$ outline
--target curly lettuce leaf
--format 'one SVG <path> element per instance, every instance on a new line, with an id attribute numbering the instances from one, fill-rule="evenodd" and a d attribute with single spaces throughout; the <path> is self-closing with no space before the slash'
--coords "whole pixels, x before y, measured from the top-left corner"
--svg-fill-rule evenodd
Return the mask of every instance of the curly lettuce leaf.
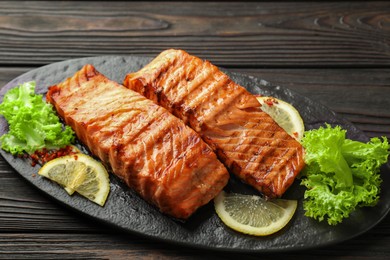
<path id="1" fill-rule="evenodd" d="M 307 187 L 304 197 L 304 203 L 305 215 L 316 219 L 320 221 L 327 220 L 328 224 L 333 225 L 340 223 L 343 219 L 348 217 L 356 208 L 366 206 L 375 206 L 379 199 L 381 179 L 379 173 L 381 165 L 387 162 L 390 147 L 386 137 L 381 138 L 373 138 L 367 143 L 351 140 L 345 138 L 346 131 L 337 126 L 333 128 L 327 124 L 326 127 L 321 127 L 315 130 L 306 131 L 301 143 L 305 148 L 305 161 L 307 165 L 302 174 L 303 178 L 301 184 Z"/>
<path id="2" fill-rule="evenodd" d="M 346 131 L 341 129 L 338 125 L 334 131 L 330 132 L 329 128 L 320 128 L 314 131 L 308 131 L 305 133 L 305 137 L 302 141 L 302 143 L 305 148 L 305 162 L 308 164 L 317 163 L 321 171 L 322 172 L 330 174 L 337 180 L 335 188 L 346 188 L 351 187 L 353 183 L 352 172 L 342 154 L 341 148 L 346 138 Z"/>
<path id="3" fill-rule="evenodd" d="M 74 135 L 73 131 L 69 126 L 63 127 L 59 119 L 55 113 L 52 106 L 44 101 L 41 95 L 35 94 L 35 82 L 26 82 L 8 91 L 5 95 L 3 101 L 0 105 L 0 114 L 5 117 L 9 124 L 9 132 L 0 137 L 1 146 L 4 150 L 13 154 L 21 154 L 25 152 L 31 154 L 38 150 L 45 148 L 52 149 L 60 148 L 74 142 Z"/>

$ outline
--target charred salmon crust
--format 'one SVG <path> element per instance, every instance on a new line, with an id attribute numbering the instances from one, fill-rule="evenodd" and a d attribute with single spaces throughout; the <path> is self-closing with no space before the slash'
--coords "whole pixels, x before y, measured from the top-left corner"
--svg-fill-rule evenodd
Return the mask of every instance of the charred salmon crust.
<path id="1" fill-rule="evenodd" d="M 304 166 L 304 151 L 301 145 L 284 131 L 272 118 L 262 111 L 257 99 L 243 87 L 235 83 L 225 74 L 209 62 L 190 55 L 184 51 L 171 49 L 163 52 L 146 66 L 137 72 L 126 75 L 124 85 L 128 88 L 138 92 L 162 106 L 179 118 L 201 135 L 204 141 L 210 145 L 227 168 L 243 181 L 251 185 L 268 197 L 280 197 L 293 182 L 295 178 Z"/>
<path id="2" fill-rule="evenodd" d="M 177 118 L 161 107 L 134 91 L 128 89 L 108 79 L 97 71 L 92 65 L 85 65 L 82 69 L 60 84 L 50 87 L 46 98 L 55 108 L 64 121 L 73 128 L 79 138 L 89 149 L 96 156 L 117 176 L 138 193 L 142 198 L 158 207 L 160 211 L 179 219 L 186 219 L 200 207 L 207 203 L 219 193 L 228 182 L 229 175 L 226 169 L 209 146 L 201 139 L 199 135 Z"/>

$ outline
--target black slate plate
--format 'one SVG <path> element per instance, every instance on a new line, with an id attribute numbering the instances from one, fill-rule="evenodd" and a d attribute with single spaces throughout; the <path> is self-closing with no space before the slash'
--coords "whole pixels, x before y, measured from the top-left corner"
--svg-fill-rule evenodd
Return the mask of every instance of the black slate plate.
<path id="1" fill-rule="evenodd" d="M 173 243 L 202 248 L 230 251 L 265 252 L 305 249 L 332 244 L 346 240 L 366 232 L 384 218 L 390 209 L 390 174 L 389 166 L 385 165 L 382 170 L 382 176 L 383 180 L 381 198 L 377 207 L 359 209 L 341 224 L 334 227 L 305 217 L 302 207 L 302 202 L 304 189 L 297 180 L 284 196 L 284 198 L 299 200 L 297 212 L 288 226 L 277 233 L 267 237 L 256 237 L 244 235 L 231 230 L 224 226 L 215 213 L 211 202 L 202 208 L 184 223 L 173 219 L 160 213 L 156 209 L 145 202 L 118 180 L 115 176 L 111 176 L 111 191 L 105 206 L 101 207 L 77 195 L 71 197 L 55 183 L 36 175 L 39 166 L 31 167 L 30 162 L 13 156 L 1 150 L 0 152 L 7 162 L 21 175 L 33 185 L 46 194 L 66 206 L 84 215 L 126 231 Z M 111 79 L 121 83 L 126 73 L 138 70 L 149 62 L 151 58 L 130 56 L 105 56 L 70 60 L 56 63 L 33 70 L 22 75 L 7 84 L 0 92 L 1 97 L 11 88 L 21 83 L 32 80 L 37 82 L 36 92 L 43 94 L 47 91 L 47 87 L 58 83 L 71 76 L 84 65 L 88 63 L 92 64 L 102 73 Z M 233 79 L 253 93 L 274 96 L 291 103 L 296 107 L 303 117 L 306 129 L 317 128 L 325 122 L 339 125 L 348 130 L 348 137 L 356 140 L 365 141 L 369 140 L 361 131 L 325 107 L 296 93 L 285 88 L 274 86 L 258 78 L 227 72 Z M 249 188 L 232 178 L 227 188 L 244 192 L 254 192 Z M 8 126 L 4 118 L 0 118 L 0 135 L 5 134 Z"/>

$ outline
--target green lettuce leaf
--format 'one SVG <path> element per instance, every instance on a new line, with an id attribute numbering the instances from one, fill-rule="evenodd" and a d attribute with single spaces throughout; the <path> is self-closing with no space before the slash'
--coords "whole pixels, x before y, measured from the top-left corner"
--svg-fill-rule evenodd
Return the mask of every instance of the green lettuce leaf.
<path id="1" fill-rule="evenodd" d="M 329 128 L 320 128 L 315 131 L 307 131 L 305 134 L 305 138 L 301 141 L 306 150 L 305 161 L 307 164 L 316 163 L 322 172 L 334 175 L 335 180 L 337 180 L 335 188 L 346 188 L 351 187 L 353 183 L 352 172 L 342 154 L 341 147 L 345 140 L 346 131 L 337 126 L 334 131 L 330 132 Z"/>
<path id="2" fill-rule="evenodd" d="M 326 220 L 331 225 L 336 225 L 349 216 L 356 208 L 364 206 L 375 206 L 379 198 L 381 180 L 379 172 L 381 165 L 387 162 L 390 147 L 386 137 L 381 138 L 373 138 L 367 143 L 346 139 L 345 135 L 346 131 L 337 126 L 333 128 L 326 123 L 326 127 L 321 127 L 315 130 L 306 131 L 302 140 L 302 144 L 305 148 L 305 161 L 307 165 L 303 171 L 301 184 L 307 187 L 304 197 L 304 203 L 305 215 L 316 219 L 320 221 Z"/>
<path id="3" fill-rule="evenodd" d="M 35 94 L 35 82 L 26 82 L 10 90 L 6 93 L 0 106 L 0 114 L 5 117 L 9 124 L 9 132 L 0 137 L 1 146 L 4 150 L 13 154 L 21 154 L 25 152 L 30 154 L 36 151 L 44 148 L 53 149 L 60 148 L 74 142 L 74 131 L 68 126 L 63 127 L 51 104 L 46 103 L 42 98 L 42 95 Z"/>

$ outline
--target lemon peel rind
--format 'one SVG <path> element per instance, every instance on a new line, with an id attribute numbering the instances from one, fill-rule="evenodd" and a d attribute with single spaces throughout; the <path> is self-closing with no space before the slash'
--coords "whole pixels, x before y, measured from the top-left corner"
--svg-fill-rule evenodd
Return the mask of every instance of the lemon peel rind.
<path id="1" fill-rule="evenodd" d="M 101 206 L 104 206 L 106 200 L 109 194 L 110 189 L 110 185 L 109 184 L 107 185 L 101 185 L 99 191 L 99 193 L 95 195 L 95 200 L 90 200 Z M 93 164 L 94 167 L 98 169 L 97 174 L 100 176 L 96 176 L 100 179 L 104 179 L 106 183 L 109 183 L 109 176 L 106 170 L 103 165 L 99 162 L 95 160 L 91 161 L 87 161 L 91 164 Z M 84 196 L 86 196 L 79 188 L 80 186 L 76 187 L 75 186 L 75 191 Z"/>

